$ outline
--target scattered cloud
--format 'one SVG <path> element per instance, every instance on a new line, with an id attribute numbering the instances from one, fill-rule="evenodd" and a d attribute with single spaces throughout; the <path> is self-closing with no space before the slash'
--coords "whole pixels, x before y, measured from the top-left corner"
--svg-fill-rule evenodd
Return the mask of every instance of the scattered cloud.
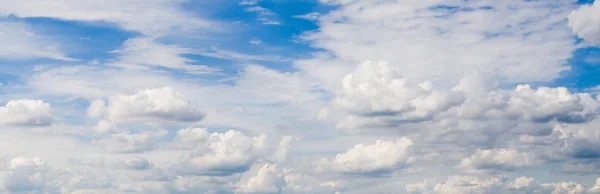
<path id="1" fill-rule="evenodd" d="M 253 6 L 249 7 L 246 7 L 244 11 L 249 12 L 256 13 L 258 16 L 257 21 L 261 22 L 262 24 L 269 25 L 281 25 L 280 21 L 277 20 L 278 14 L 277 14 L 266 8 L 259 6 Z M 248 5 L 253 5 L 251 4 L 245 4 Z"/>
<path id="2" fill-rule="evenodd" d="M 7 102 L 5 106 L 0 106 L 0 124 L 4 125 L 27 126 L 46 126 L 51 125 L 53 121 L 53 117 L 51 111 L 50 104 L 47 103 L 41 100 L 35 100 L 23 99 L 21 100 L 12 100 Z"/>
<path id="3" fill-rule="evenodd" d="M 151 38 L 145 37 L 135 37 L 137 38 L 132 38 L 126 41 L 121 49 L 111 51 L 111 52 L 119 55 L 118 59 L 108 65 L 126 68 L 134 68 L 141 69 L 155 67 L 161 67 L 183 71 L 192 74 L 209 74 L 218 72 L 218 70 L 204 65 L 193 64 L 196 62 L 181 55 L 194 53 L 192 49 L 183 48 L 173 45 L 168 45 L 157 42 Z"/>
<path id="4" fill-rule="evenodd" d="M 0 69 L 11 71 L 0 75 L 0 131 L 0 193 L 347 193 L 383 193 L 405 188 L 407 193 L 599 193 L 600 151 L 600 99 L 595 88 L 567 88 L 555 81 L 580 62 L 590 62 L 594 52 L 580 58 L 578 48 L 594 49 L 598 43 L 597 2 L 581 5 L 571 1 L 449 1 L 327 0 L 302 2 L 243 0 L 231 2 L 154 0 L 58 1 L 32 0 L 6 3 L 0 10 L 0 64 Z M 281 32 L 264 25 L 281 25 L 288 15 L 275 13 L 300 4 L 312 6 L 314 12 L 290 17 L 312 21 L 316 27 L 300 25 L 281 26 Z M 73 54 L 67 49 L 72 38 L 90 43 L 90 49 Z M 279 55 L 283 52 L 299 54 L 303 59 L 290 59 Z M 258 22 L 230 24 L 226 21 L 247 21 L 249 15 Z"/>
<path id="5" fill-rule="evenodd" d="M 0 59 L 11 59 L 13 60 L 35 58 L 45 58 L 66 61 L 76 61 L 78 60 L 65 56 L 65 50 L 60 48 L 61 45 L 56 41 L 49 37 L 46 37 L 35 32 L 32 27 L 25 23 L 0 21 L 0 44 L 5 45 L 0 50 Z"/>
<path id="6" fill-rule="evenodd" d="M 395 141 L 387 141 L 379 140 L 373 144 L 369 145 L 359 144 L 347 150 L 345 153 L 337 154 L 334 159 L 330 160 L 326 158 L 321 159 L 315 162 L 316 170 L 326 172 L 331 170 L 343 173 L 356 174 L 373 174 L 388 173 L 397 169 L 406 168 L 409 162 L 411 154 L 410 148 L 413 144 L 411 140 L 406 138 L 402 138 Z"/>
<path id="7" fill-rule="evenodd" d="M 175 166 L 175 170 L 183 174 L 189 174 L 209 176 L 226 176 L 247 171 L 254 163 L 260 160 L 273 160 L 273 155 L 278 150 L 279 142 L 269 142 L 266 135 L 254 137 L 247 136 L 239 131 L 230 130 L 224 133 L 220 133 L 204 134 L 204 140 L 196 141 L 196 149 L 191 152 L 181 163 Z M 180 135 L 184 135 L 190 132 L 188 128 L 178 132 L 178 136 L 176 139 L 181 141 L 186 139 Z M 178 144 L 185 144 L 186 141 L 175 143 Z"/>
<path id="8" fill-rule="evenodd" d="M 253 39 L 249 41 L 249 43 L 255 45 L 259 45 L 263 43 L 261 40 L 257 39 Z"/>
<path id="9" fill-rule="evenodd" d="M 202 120 L 206 115 L 205 111 L 193 103 L 180 93 L 171 87 L 163 87 L 159 88 L 147 89 L 132 95 L 120 95 L 111 97 L 106 104 L 101 100 L 97 100 L 92 103 L 88 109 L 88 115 L 102 118 L 111 122 L 116 122 L 132 120 L 149 120 L 158 119 L 166 121 L 183 122 L 196 122 Z"/>
<path id="10" fill-rule="evenodd" d="M 312 12 L 307 14 L 301 15 L 292 16 L 295 18 L 298 18 L 308 20 L 316 20 L 323 15 L 320 13 L 316 12 Z"/>
<path id="11" fill-rule="evenodd" d="M 535 157 L 532 153 L 521 153 L 516 150 L 512 149 L 496 149 L 492 150 L 478 150 L 471 156 L 465 159 L 461 162 L 460 167 L 468 171 L 473 172 L 491 172 L 498 171 L 502 172 L 507 171 L 512 171 L 528 167 L 535 165 L 539 165 L 540 160 Z"/>
<path id="12" fill-rule="evenodd" d="M 23 18 L 33 18 L 38 17 L 55 18 L 64 20 L 89 22 L 98 21 L 103 21 L 118 24 L 121 28 L 142 33 L 146 35 L 161 35 L 173 31 L 191 29 L 207 29 L 214 28 L 217 24 L 211 21 L 199 17 L 193 13 L 186 11 L 180 4 L 167 0 L 154 0 L 149 2 L 137 0 L 129 0 L 125 1 L 115 0 L 111 0 L 103 2 L 84 2 L 75 0 L 61 1 L 53 1 L 36 0 L 14 3 L 9 3 L 11 6 L 4 6 L 0 11 L 0 15 L 5 16 L 12 15 Z M 139 6 L 141 4 L 145 5 L 143 7 Z"/>
<path id="13" fill-rule="evenodd" d="M 258 2 L 258 0 L 243 0 L 238 3 L 241 5 L 256 5 Z"/>
<path id="14" fill-rule="evenodd" d="M 600 15 L 597 14 L 600 12 L 600 2 L 594 2 L 593 4 L 587 5 L 583 5 L 578 9 L 574 11 L 569 15 L 568 14 L 569 26 L 571 27 L 574 34 L 588 42 L 594 45 L 600 45 L 600 27 L 596 24 L 600 23 Z"/>

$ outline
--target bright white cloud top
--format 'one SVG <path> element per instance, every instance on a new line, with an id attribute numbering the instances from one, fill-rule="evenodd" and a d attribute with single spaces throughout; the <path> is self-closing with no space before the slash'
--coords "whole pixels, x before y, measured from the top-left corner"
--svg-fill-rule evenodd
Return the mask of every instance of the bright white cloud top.
<path id="1" fill-rule="evenodd" d="M 540 1 L 368 0 L 275 1 L 259 0 L 194 1 L 152 0 L 108 0 L 104 1 L 48 0 L 0 1 L 0 37 L 0 193 L 43 193 L 54 194 L 91 193 L 181 194 L 185 193 L 246 194 L 284 193 L 299 194 L 405 193 L 414 194 L 529 194 L 540 193 L 559 194 L 600 193 L 600 82 L 597 61 L 600 42 L 600 2 L 563 0 Z"/>

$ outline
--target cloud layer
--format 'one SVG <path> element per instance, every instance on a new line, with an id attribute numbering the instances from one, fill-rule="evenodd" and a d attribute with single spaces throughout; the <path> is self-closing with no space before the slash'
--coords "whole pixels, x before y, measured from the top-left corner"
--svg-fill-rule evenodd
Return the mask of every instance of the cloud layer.
<path id="1" fill-rule="evenodd" d="M 591 56 L 600 43 L 600 2 L 548 1 L 364 0 L 279 1 L 248 0 L 240 1 L 132 0 L 81 1 L 73 0 L 36 0 L 12 2 L 0 1 L 0 47 L 0 193 L 133 193 L 156 194 L 209 193 L 221 194 L 296 193 L 334 194 L 349 193 L 471 193 L 475 194 L 534 193 L 600 193 L 600 96 L 589 89 L 576 87 L 579 83 L 565 83 L 560 78 L 596 68 L 580 59 L 581 52 Z"/>

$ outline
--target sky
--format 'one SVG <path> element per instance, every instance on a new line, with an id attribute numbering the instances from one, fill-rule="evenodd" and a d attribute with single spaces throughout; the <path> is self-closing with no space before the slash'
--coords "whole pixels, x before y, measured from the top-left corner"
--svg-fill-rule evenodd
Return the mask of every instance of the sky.
<path id="1" fill-rule="evenodd" d="M 0 175 L 0 193 L 55 194 L 129 193 L 152 194 L 211 193 L 215 194 L 270 193 L 312 194 L 392 193 L 405 194 L 531 194 L 535 193 L 562 194 L 600 193 L 600 18 L 600 3 L 592 0 L 510 1 L 484 0 L 221 0 L 90 0 L 0 0 Z"/>

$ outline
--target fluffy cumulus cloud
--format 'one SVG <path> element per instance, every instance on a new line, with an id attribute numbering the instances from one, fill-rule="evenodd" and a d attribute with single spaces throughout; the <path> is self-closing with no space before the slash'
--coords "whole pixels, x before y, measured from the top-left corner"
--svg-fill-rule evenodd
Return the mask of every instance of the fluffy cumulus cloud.
<path id="1" fill-rule="evenodd" d="M 238 183 L 238 187 L 237 191 L 241 193 L 281 193 L 283 186 L 281 185 L 285 184 L 283 174 L 279 168 L 275 165 L 271 164 L 264 164 L 258 171 L 255 176 L 251 177 L 245 182 Z"/>
<path id="2" fill-rule="evenodd" d="M 572 29 L 573 33 L 592 44 L 600 45 L 600 28 L 597 23 L 600 23 L 600 2 L 595 2 L 590 5 L 584 5 L 579 8 L 571 13 L 568 17 L 569 21 L 569 25 Z"/>
<path id="3" fill-rule="evenodd" d="M 94 117 L 99 117 L 111 122 L 115 122 L 133 120 L 144 120 L 155 119 L 178 122 L 194 122 L 202 120 L 206 115 L 205 111 L 193 103 L 187 98 L 171 87 L 162 87 L 160 88 L 146 89 L 132 95 L 120 95 L 109 98 L 107 102 L 100 100 L 93 101 L 88 109 L 88 115 Z"/>
<path id="4" fill-rule="evenodd" d="M 556 121 L 566 123 L 579 123 L 588 121 L 593 119 L 597 113 L 599 105 L 598 101 L 591 95 L 586 93 L 571 93 L 568 89 L 561 87 L 554 88 L 542 87 L 535 89 L 529 85 L 519 85 L 513 90 L 509 90 L 497 88 L 487 75 L 482 73 L 469 73 L 453 88 L 437 88 L 430 82 L 415 84 L 410 83 L 399 75 L 399 70 L 384 62 L 376 64 L 366 62 L 357 67 L 354 73 L 350 73 L 344 78 L 336 97 L 333 101 L 333 108 L 342 110 L 348 114 L 338 122 L 338 128 L 385 127 L 395 127 L 400 125 L 427 121 L 436 122 L 441 120 L 450 119 L 457 121 L 465 120 L 475 122 L 495 120 L 503 120 L 506 124 L 511 123 L 518 124 L 522 122 L 536 124 Z"/>
<path id="5" fill-rule="evenodd" d="M 374 64 L 370 62 L 366 62 L 356 68 L 354 72 L 349 74 L 344 77 L 341 90 L 334 102 L 338 106 L 356 115 L 369 117 L 370 116 L 381 116 L 392 115 L 397 116 L 399 121 L 415 121 L 426 119 L 436 114 L 447 110 L 453 106 L 459 105 L 464 101 L 464 97 L 458 92 L 444 92 L 432 91 L 430 83 L 425 83 L 418 86 L 410 86 L 405 79 L 402 78 L 398 69 L 391 66 L 385 62 Z"/>
<path id="6" fill-rule="evenodd" d="M 25 99 L 21 100 L 12 100 L 7 102 L 4 106 L 0 106 L 0 124 L 6 125 L 27 126 L 46 126 L 52 124 L 53 118 L 51 111 L 50 104 L 47 103 L 41 100 L 34 100 Z"/>
<path id="7" fill-rule="evenodd" d="M 224 133 L 206 133 L 205 129 L 184 129 L 179 131 L 174 142 L 176 147 L 184 148 L 188 148 L 192 147 L 193 149 L 180 163 L 173 167 L 177 171 L 179 171 L 184 174 L 189 174 L 215 176 L 226 176 L 247 171 L 251 166 L 257 162 L 266 161 L 279 161 L 286 158 L 281 158 L 281 152 L 286 152 L 287 144 L 272 140 L 265 135 L 255 136 L 256 137 L 248 136 L 241 132 L 233 130 L 230 130 Z"/>
<path id="8" fill-rule="evenodd" d="M 538 164 L 539 160 L 531 153 L 521 153 L 516 150 L 512 149 L 497 149 L 493 150 L 478 150 L 471 156 L 462 160 L 460 166 L 465 169 L 469 171 L 504 171 L 512 171 L 534 165 Z"/>
<path id="9" fill-rule="evenodd" d="M 389 173 L 397 169 L 406 168 L 411 158 L 411 151 L 410 149 L 413 143 L 410 139 L 405 138 L 401 138 L 394 141 L 387 141 L 379 140 L 374 143 L 369 145 L 359 144 L 343 153 L 337 154 L 334 159 L 330 159 L 324 158 L 315 162 L 317 171 L 326 171 L 333 170 L 334 172 L 362 174 L 369 174 L 373 173 L 377 174 L 384 173 Z"/>
<path id="10" fill-rule="evenodd" d="M 111 182 L 101 177 L 75 175 L 67 169 L 49 167 L 39 157 L 17 157 L 10 159 L 8 166 L 8 173 L 2 180 L 2 191 L 8 193 L 75 193 L 98 192 L 107 191 L 105 189 L 111 186 Z"/>

